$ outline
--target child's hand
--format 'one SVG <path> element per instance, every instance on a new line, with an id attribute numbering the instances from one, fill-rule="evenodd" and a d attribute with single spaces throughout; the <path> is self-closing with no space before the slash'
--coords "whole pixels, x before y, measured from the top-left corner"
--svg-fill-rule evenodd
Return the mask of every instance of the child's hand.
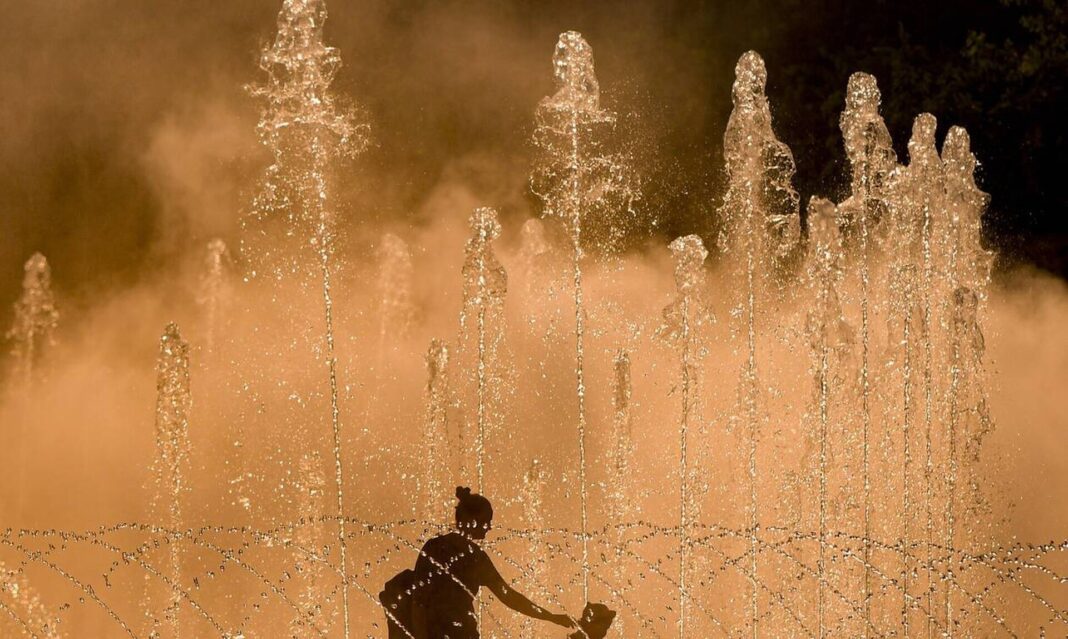
<path id="1" fill-rule="evenodd" d="M 555 615 L 552 615 L 548 620 L 553 623 L 562 627 L 569 628 L 577 627 L 575 623 L 571 618 L 571 617 L 565 614 L 559 614 Z"/>

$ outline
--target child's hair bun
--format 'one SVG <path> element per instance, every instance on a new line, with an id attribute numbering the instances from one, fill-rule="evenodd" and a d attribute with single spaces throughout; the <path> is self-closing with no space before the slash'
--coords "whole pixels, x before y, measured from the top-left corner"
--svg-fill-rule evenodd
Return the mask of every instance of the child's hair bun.
<path id="1" fill-rule="evenodd" d="M 466 497 L 470 497 L 472 493 L 471 488 L 467 487 L 457 486 L 455 496 L 456 494 L 457 499 L 463 499 Z"/>

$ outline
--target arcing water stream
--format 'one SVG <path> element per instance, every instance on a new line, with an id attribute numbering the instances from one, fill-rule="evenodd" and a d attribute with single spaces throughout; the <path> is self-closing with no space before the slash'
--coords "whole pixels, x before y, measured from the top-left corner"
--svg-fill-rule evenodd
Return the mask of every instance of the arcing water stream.
<path id="1" fill-rule="evenodd" d="M 692 234 L 632 256 L 615 252 L 637 196 L 636 170 L 611 136 L 619 121 L 602 103 L 590 44 L 576 31 L 562 34 L 551 59 L 557 89 L 534 109 L 533 190 L 543 215 L 521 220 L 486 206 L 455 212 L 429 235 L 376 231 L 365 255 L 344 247 L 340 195 L 346 162 L 364 148 L 366 132 L 331 88 L 341 57 L 323 42 L 323 0 L 284 0 L 275 40 L 263 52 L 261 139 L 272 157 L 243 225 L 240 256 L 229 259 L 222 241 L 211 243 L 196 316 L 166 326 L 157 356 L 154 474 L 143 516 L 85 529 L 15 527 L 0 531 L 0 630 L 4 636 L 271 637 L 385 636 L 386 613 L 376 596 L 388 578 L 412 564 L 423 540 L 448 528 L 454 484 L 471 485 L 494 500 L 494 530 L 482 545 L 508 579 L 538 601 L 577 615 L 587 601 L 602 601 L 620 613 L 609 637 L 1059 636 L 1068 631 L 1068 542 L 1005 542 L 983 447 L 992 426 L 985 322 L 989 316 L 991 255 L 981 246 L 981 220 L 989 199 L 974 183 L 975 162 L 965 130 L 951 127 L 939 152 L 933 115 L 917 117 L 906 166 L 898 164 L 873 76 L 851 76 L 840 123 L 852 181 L 844 202 L 812 198 L 803 235 L 792 153 L 773 131 L 764 61 L 753 51 L 740 57 L 732 92 L 734 107 L 724 138 L 727 184 L 716 251 Z M 58 358 L 50 352 L 58 317 L 44 257 L 33 256 L 15 315 L 10 386 L 21 428 L 41 418 Z M 546 636 L 484 597 L 478 621 L 484 637 Z M 29 475 L 34 461 L 19 453 L 20 474 Z M 366 415 L 355 430 L 341 417 Z"/>

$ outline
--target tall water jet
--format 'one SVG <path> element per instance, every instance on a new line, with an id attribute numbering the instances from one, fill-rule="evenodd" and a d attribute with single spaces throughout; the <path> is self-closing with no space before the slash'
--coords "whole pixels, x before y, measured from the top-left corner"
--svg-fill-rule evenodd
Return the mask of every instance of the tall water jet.
<path id="1" fill-rule="evenodd" d="M 955 125 L 949 129 L 944 141 L 941 156 L 945 172 L 945 195 L 949 221 L 944 227 L 950 236 L 945 240 L 949 253 L 947 259 L 948 275 L 954 285 L 970 287 L 981 298 L 985 299 L 993 261 L 993 254 L 982 246 L 982 217 L 989 203 L 989 196 L 976 186 L 974 175 L 977 163 L 970 149 L 970 139 L 966 129 Z"/>
<path id="2" fill-rule="evenodd" d="M 188 491 L 187 480 L 189 469 L 189 418 L 191 408 L 189 346 L 183 339 L 176 324 L 169 323 L 161 336 L 157 366 L 157 395 L 155 420 L 156 454 L 154 465 L 154 489 L 152 509 L 156 521 L 162 521 L 169 530 L 167 569 L 168 602 L 164 611 L 173 638 L 178 638 L 180 633 L 182 517 L 182 497 Z M 159 619 L 153 619 L 153 624 L 159 624 Z"/>
<path id="3" fill-rule="evenodd" d="M 845 106 L 840 118 L 840 126 L 851 171 L 851 197 L 838 208 L 841 224 L 856 247 L 853 258 L 856 263 L 859 282 L 860 330 L 861 354 L 859 377 L 861 400 L 861 465 L 863 500 L 862 530 L 864 575 L 863 602 L 865 621 L 863 636 L 867 638 L 872 627 L 871 603 L 873 593 L 871 563 L 872 522 L 871 444 L 872 428 L 872 391 L 871 376 L 872 266 L 879 228 L 886 214 L 889 179 L 898 162 L 889 132 L 879 112 L 881 95 L 874 77 L 865 73 L 855 73 L 848 79 Z"/>
<path id="4" fill-rule="evenodd" d="M 675 300 L 664 311 L 665 324 L 661 331 L 675 342 L 679 350 L 681 378 L 681 409 L 679 425 L 679 488 L 679 594 L 678 636 L 682 639 L 686 636 L 688 604 L 687 578 L 690 544 L 689 535 L 693 506 L 690 492 L 689 433 L 696 410 L 697 389 L 698 331 L 708 316 L 702 297 L 704 284 L 704 262 L 708 254 L 699 236 L 690 235 L 675 239 L 669 246 L 675 262 L 674 272 L 676 288 Z"/>
<path id="5" fill-rule="evenodd" d="M 220 323 L 227 310 L 232 296 L 232 289 L 228 269 L 231 263 L 229 251 L 224 241 L 218 237 L 208 242 L 204 268 L 200 278 L 197 300 L 204 310 L 205 336 L 205 347 L 209 354 L 214 352 Z"/>
<path id="6" fill-rule="evenodd" d="M 463 287 L 463 304 L 460 317 L 460 348 L 467 363 L 468 389 L 474 388 L 474 400 L 465 404 L 475 406 L 474 440 L 475 448 L 474 455 L 475 477 L 479 494 L 485 491 L 486 434 L 500 425 L 503 419 L 503 398 L 501 357 L 504 335 L 504 299 L 507 292 L 507 274 L 494 253 L 492 243 L 502 234 L 497 211 L 489 207 L 481 207 L 474 210 L 469 219 L 472 234 L 465 246 L 465 258 L 462 269 Z M 468 477 L 466 448 L 460 447 L 464 461 L 461 465 L 461 476 Z M 478 599 L 478 626 L 482 627 L 483 601 Z M 470 415 L 465 414 L 466 430 L 471 430 Z M 474 331 L 470 325 L 473 316 L 475 322 Z"/>
<path id="7" fill-rule="evenodd" d="M 271 275 L 280 280 L 287 275 L 319 276 L 324 326 L 321 353 L 329 389 L 329 406 L 333 445 L 340 572 L 342 576 L 343 628 L 346 639 L 350 636 L 347 558 L 344 510 L 344 471 L 341 447 L 341 429 L 332 289 L 336 211 L 332 203 L 330 173 L 338 160 L 355 157 L 366 145 L 366 127 L 357 123 L 353 111 L 340 107 L 330 87 L 341 63 L 337 50 L 323 43 L 323 27 L 327 14 L 324 0 L 284 0 L 278 19 L 277 38 L 264 49 L 259 63 L 267 81 L 252 88 L 252 93 L 263 100 L 264 108 L 257 132 L 274 159 L 263 178 L 251 215 L 246 219 L 243 244 L 252 266 L 250 276 Z M 305 255 L 309 247 L 315 255 Z"/>
<path id="8" fill-rule="evenodd" d="M 26 392 L 38 375 L 39 367 L 47 350 L 55 345 L 55 332 L 58 325 L 59 316 L 51 287 L 51 270 L 47 260 L 41 253 L 35 253 L 25 262 L 21 296 L 14 305 L 14 318 L 12 326 L 4 336 L 12 342 L 12 378 L 15 383 L 11 388 L 16 392 Z M 18 494 L 16 510 L 21 515 L 23 511 L 26 493 L 25 464 L 20 464 L 17 478 Z M 20 459 L 25 458 L 27 434 L 24 418 L 19 420 L 17 447 L 21 450 Z"/>
<path id="9" fill-rule="evenodd" d="M 540 218 L 532 218 L 525 221 L 520 232 L 520 246 L 516 259 L 519 270 L 518 275 L 523 284 L 523 300 L 527 310 L 526 315 L 527 328 L 534 334 L 539 334 L 547 339 L 558 331 L 561 317 L 554 304 L 549 308 L 545 303 L 545 296 L 554 301 L 568 283 L 562 280 L 545 224 Z"/>
<path id="10" fill-rule="evenodd" d="M 826 636 L 825 604 L 828 576 L 826 556 L 828 527 L 829 435 L 832 394 L 836 379 L 832 370 L 836 356 L 840 357 L 851 342 L 850 330 L 844 318 L 839 292 L 842 276 L 843 247 L 836 207 L 832 202 L 814 196 L 808 204 L 808 250 L 805 273 L 808 285 L 814 298 L 806 322 L 806 332 L 813 355 L 813 366 L 816 382 L 818 509 L 818 551 L 817 570 L 818 574 L 817 607 L 818 637 Z"/>
<path id="11" fill-rule="evenodd" d="M 582 575 L 584 600 L 589 600 L 589 570 L 586 435 L 585 329 L 586 313 L 584 297 L 582 263 L 586 247 L 599 240 L 608 245 L 613 244 L 622 219 L 633 212 L 631 205 L 636 198 L 632 175 L 622 158 L 604 149 L 604 140 L 611 134 L 616 122 L 615 114 L 601 106 L 599 85 L 595 74 L 592 49 L 580 33 L 569 31 L 560 35 L 553 56 L 553 64 L 556 93 L 543 99 L 536 109 L 534 143 L 538 154 L 531 176 L 531 190 L 543 201 L 543 216 L 557 218 L 563 223 L 571 242 L 571 263 L 575 316 L 575 363 L 579 481 L 582 543 Z"/>
<path id="12" fill-rule="evenodd" d="M 615 528 L 615 552 L 613 574 L 617 588 L 623 579 L 624 560 L 625 524 L 633 520 L 635 515 L 633 481 L 631 475 L 631 468 L 634 445 L 632 427 L 632 376 L 630 355 L 625 349 L 619 349 L 613 360 L 613 387 L 612 400 L 613 414 L 612 425 L 613 433 L 612 438 L 613 444 L 611 456 L 612 464 L 610 499 L 611 521 Z"/>
<path id="13" fill-rule="evenodd" d="M 910 586 L 912 569 L 911 552 L 912 543 L 910 526 L 913 506 L 911 489 L 913 420 L 914 405 L 913 388 L 913 364 L 915 345 L 915 334 L 916 280 L 919 274 L 915 264 L 908 262 L 892 268 L 890 275 L 891 319 L 897 325 L 889 331 L 900 349 L 899 362 L 892 358 L 888 360 L 888 368 L 900 366 L 900 403 L 896 412 L 902 450 L 898 472 L 901 479 L 901 498 L 899 514 L 900 534 L 897 549 L 902 561 L 900 579 L 902 597 L 900 615 L 902 631 L 905 637 L 909 637 L 910 625 L 909 609 L 911 600 Z M 888 414 L 895 415 L 892 403 L 888 408 Z"/>
<path id="14" fill-rule="evenodd" d="M 408 336 L 417 312 L 413 298 L 414 272 L 410 250 L 407 243 L 397 235 L 386 232 L 381 238 L 378 248 L 378 277 L 377 282 L 379 301 L 379 325 L 380 353 L 386 344 Z"/>
<path id="15" fill-rule="evenodd" d="M 290 633 L 295 637 L 314 636 L 316 628 L 315 622 L 323 615 L 323 603 L 330 599 L 329 588 L 325 587 L 325 569 L 319 553 L 327 537 L 323 515 L 326 510 L 326 478 L 322 469 L 323 464 L 321 456 L 316 450 L 302 455 L 298 462 L 299 475 L 296 481 L 298 517 L 298 527 L 294 530 L 293 541 L 303 552 L 297 555 L 293 578 L 298 589 L 296 600 L 298 606 L 290 623 Z"/>
<path id="16" fill-rule="evenodd" d="M 14 323 L 5 336 L 12 342 L 13 376 L 20 383 L 29 385 L 35 377 L 35 370 L 47 349 L 55 345 L 55 333 L 59 317 L 51 287 L 51 269 L 47 260 L 41 253 L 35 253 L 25 262 L 21 296 L 14 304 Z"/>
<path id="17" fill-rule="evenodd" d="M 731 315 L 744 323 L 745 360 L 740 373 L 740 387 L 748 441 L 748 487 L 747 526 L 750 544 L 750 623 L 753 636 L 758 635 L 758 566 L 757 535 L 759 523 L 757 480 L 757 450 L 760 431 L 759 380 L 757 360 L 758 303 L 770 299 L 769 289 L 777 288 L 778 275 L 784 270 L 795 251 L 799 237 L 799 198 L 792 185 L 795 164 L 791 152 L 774 134 L 768 101 L 765 92 L 767 76 L 763 60 L 757 53 L 750 51 L 742 55 L 735 68 L 736 77 L 732 89 L 733 108 L 724 136 L 724 149 L 728 186 L 721 212 L 723 224 L 718 244 L 727 255 L 732 273 L 744 280 L 740 300 L 736 299 Z"/>
<path id="18" fill-rule="evenodd" d="M 945 437 L 948 457 L 945 475 L 944 547 L 955 548 L 957 534 L 958 482 L 960 474 L 960 458 L 958 448 L 961 414 L 969 411 L 966 398 L 970 379 L 981 371 L 984 348 L 982 333 L 978 323 L 978 309 L 989 280 L 992 257 L 981 245 L 981 219 L 990 198 L 975 185 L 974 175 L 976 160 L 970 149 L 970 141 L 967 131 L 955 125 L 949 129 L 942 147 L 941 159 L 945 170 L 945 203 L 948 221 L 943 226 L 942 241 L 945 257 L 945 274 L 950 292 L 943 316 L 942 324 L 949 327 L 951 344 L 948 365 L 951 380 L 946 395 Z M 952 637 L 955 630 L 953 591 L 955 584 L 955 563 L 952 558 L 948 561 L 944 605 L 947 636 Z M 977 404 L 982 407 L 986 400 L 980 396 Z"/>
<path id="19" fill-rule="evenodd" d="M 475 390 L 474 404 L 476 408 L 474 428 L 475 440 L 475 476 L 479 492 L 484 491 L 486 432 L 499 423 L 501 407 L 501 376 L 499 355 L 503 339 L 503 304 L 507 289 L 507 273 L 493 252 L 492 242 L 500 236 L 501 229 L 496 210 L 488 207 L 482 207 L 474 210 L 469 220 L 472 233 L 465 246 L 465 260 L 463 266 L 463 308 L 460 318 L 460 343 L 465 353 L 474 353 L 473 375 L 469 375 Z M 466 464 L 462 472 L 467 473 Z M 472 331 L 472 318 L 475 324 Z"/>
<path id="20" fill-rule="evenodd" d="M 448 470 L 450 466 L 448 458 L 448 422 L 449 386 L 448 373 L 449 351 L 447 345 L 441 340 L 433 339 L 425 356 L 425 362 L 427 374 L 425 423 L 423 436 L 424 504 L 424 516 L 431 523 L 448 524 L 449 504 L 441 498 L 448 493 L 445 489 L 452 478 Z"/>
<path id="21" fill-rule="evenodd" d="M 933 578 L 932 558 L 933 536 L 933 444 L 932 439 L 933 363 L 931 317 L 934 259 L 932 245 L 935 217 L 940 211 L 944 187 L 942 163 L 935 146 L 936 119 L 929 114 L 920 114 L 915 120 L 908 145 L 909 163 L 892 174 L 887 244 L 890 256 L 891 322 L 900 326 L 897 337 L 901 346 L 902 390 L 900 419 L 902 432 L 902 555 L 904 563 L 901 576 L 903 594 L 902 613 L 903 633 L 908 636 L 910 628 L 910 584 L 912 572 L 910 548 L 912 544 L 910 525 L 913 514 L 913 411 L 922 411 L 924 448 L 923 497 L 925 508 L 924 538 L 927 551 L 927 606 L 931 610 Z M 913 403 L 914 350 L 920 358 L 922 403 L 918 408 Z M 932 618 L 928 615 L 928 634 L 933 633 Z"/>
<path id="22" fill-rule="evenodd" d="M 538 459 L 534 459 L 522 479 L 521 494 L 524 519 L 527 529 L 527 551 L 529 558 L 529 581 L 533 586 L 532 592 L 541 600 L 546 600 L 548 593 L 545 586 L 547 577 L 547 564 L 543 556 L 545 549 L 545 536 L 543 532 L 546 527 L 543 494 L 545 479 L 545 473 Z M 522 636 L 528 639 L 536 639 L 539 635 L 539 629 L 530 618 L 524 620 Z"/>
<path id="23" fill-rule="evenodd" d="M 921 229 L 922 303 L 921 331 L 923 342 L 923 349 L 924 483 L 927 601 L 928 611 L 933 611 L 933 593 L 936 586 L 933 567 L 934 531 L 934 497 L 933 492 L 934 456 L 933 445 L 934 377 L 933 328 L 932 308 L 941 297 L 934 276 L 936 264 L 934 241 L 935 227 L 947 224 L 944 213 L 944 169 L 935 144 L 936 119 L 928 113 L 916 117 L 917 139 L 909 143 L 910 169 L 916 164 L 916 182 L 910 190 L 923 192 L 917 197 L 922 223 Z M 927 614 L 927 635 L 932 636 L 934 632 L 934 616 Z"/>
<path id="24" fill-rule="evenodd" d="M 594 74 L 592 50 L 578 32 L 567 32 L 560 37 L 553 57 L 554 73 L 558 88 L 557 94 L 542 101 L 538 108 L 535 143 L 544 146 L 547 155 L 555 161 L 563 160 L 563 176 L 551 175 L 558 184 L 549 186 L 551 190 L 542 195 L 545 205 L 545 214 L 561 216 L 572 243 L 572 269 L 575 312 L 576 360 L 575 364 L 578 426 L 579 472 L 582 548 L 583 596 L 588 601 L 589 564 L 586 471 L 586 422 L 584 360 L 584 331 L 585 313 L 583 297 L 581 261 L 583 255 L 582 242 L 583 186 L 582 133 L 579 128 L 611 120 L 599 105 L 599 85 Z M 563 136 L 569 144 L 562 148 L 555 147 Z M 560 130 L 560 121 L 565 119 L 564 129 Z"/>

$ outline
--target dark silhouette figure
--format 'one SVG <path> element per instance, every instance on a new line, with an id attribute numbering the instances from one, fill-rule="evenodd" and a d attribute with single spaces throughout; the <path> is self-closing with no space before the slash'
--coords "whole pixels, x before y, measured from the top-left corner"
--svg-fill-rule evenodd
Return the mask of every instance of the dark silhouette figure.
<path id="1" fill-rule="evenodd" d="M 569 636 L 568 639 L 604 639 L 615 617 L 616 613 L 603 604 L 587 603 L 582 616 L 578 621 L 578 630 Z"/>
<path id="2" fill-rule="evenodd" d="M 471 492 L 470 488 L 457 487 L 456 531 L 430 539 L 423 547 L 414 570 L 406 570 L 388 582 L 380 598 L 386 610 L 391 639 L 411 636 L 417 639 L 479 639 L 475 599 L 480 588 L 485 586 L 504 604 L 516 612 L 538 620 L 548 621 L 565 628 L 575 628 L 575 622 L 565 614 L 554 614 L 536 605 L 507 584 L 488 556 L 477 544 L 490 531 L 493 514 L 492 506 L 485 497 Z"/>

